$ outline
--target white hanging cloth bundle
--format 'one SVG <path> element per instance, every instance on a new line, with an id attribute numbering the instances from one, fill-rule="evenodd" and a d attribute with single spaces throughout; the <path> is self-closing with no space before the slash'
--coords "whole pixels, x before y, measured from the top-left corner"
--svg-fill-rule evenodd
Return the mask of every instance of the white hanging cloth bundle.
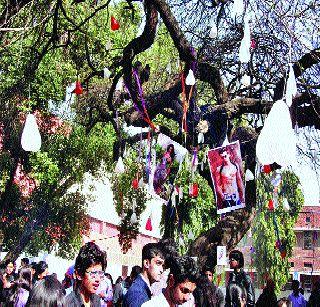
<path id="1" fill-rule="evenodd" d="M 244 35 L 242 40 L 241 43 L 239 51 L 239 59 L 241 63 L 248 63 L 250 60 L 250 54 L 251 38 L 250 31 L 249 18 L 246 16 L 244 19 Z"/>

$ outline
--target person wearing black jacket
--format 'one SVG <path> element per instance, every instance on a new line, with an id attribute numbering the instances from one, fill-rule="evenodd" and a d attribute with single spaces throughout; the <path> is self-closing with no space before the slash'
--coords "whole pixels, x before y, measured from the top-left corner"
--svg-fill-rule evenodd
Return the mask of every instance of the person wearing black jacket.
<path id="1" fill-rule="evenodd" d="M 268 279 L 266 285 L 266 286 L 263 290 L 262 294 L 259 297 L 256 303 L 256 307 L 273 307 L 277 305 L 277 298 L 275 292 L 275 285 L 273 281 L 274 280 Z"/>
<path id="2" fill-rule="evenodd" d="M 253 287 L 250 275 L 243 271 L 244 261 L 243 253 L 237 250 L 230 251 L 229 258 L 230 268 L 234 270 L 230 275 L 226 291 L 226 302 L 225 306 L 228 307 L 241 306 L 239 302 L 245 301 L 245 306 L 250 307 L 255 306 L 255 296 Z M 246 294 L 246 298 L 237 298 L 237 301 L 234 301 L 234 297 L 231 292 L 232 286 L 237 286 L 244 289 Z"/>

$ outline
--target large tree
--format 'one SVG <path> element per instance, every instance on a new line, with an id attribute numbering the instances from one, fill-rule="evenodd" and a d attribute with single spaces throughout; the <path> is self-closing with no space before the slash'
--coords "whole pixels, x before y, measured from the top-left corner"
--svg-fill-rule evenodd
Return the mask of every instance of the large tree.
<path id="1" fill-rule="evenodd" d="M 150 121 L 159 119 L 160 131 L 169 135 L 192 151 L 197 144 L 196 127 L 200 119 L 209 121 L 209 132 L 205 136 L 205 143 L 210 147 L 220 146 L 228 133 L 229 140 L 239 139 L 246 168 L 254 171 L 256 165 L 255 146 L 263 120 L 275 101 L 283 97 L 288 73 L 288 63 L 292 62 L 299 91 L 290 109 L 293 127 L 320 126 L 319 115 L 320 110 L 318 93 L 319 83 L 319 4 L 315 1 L 266 1 L 262 3 L 254 0 L 245 1 L 245 13 L 236 17 L 232 16 L 233 1 L 185 1 L 145 0 L 142 7 L 129 0 L 112 8 L 109 1 L 2 1 L 1 6 L 1 35 L 3 60 L 1 66 L 1 119 L 4 131 L 10 131 L 18 113 L 16 107 L 30 91 L 35 104 L 33 109 L 47 109 L 48 98 L 57 103 L 62 100 L 63 92 L 62 84 L 68 80 L 67 73 L 79 76 L 88 95 L 77 100 L 77 121 L 85 126 L 88 134 L 100 122 L 112 124 L 117 139 L 115 143 L 114 161 L 123 153 L 124 143 L 132 144 L 140 138 L 126 137 L 122 132 L 119 122 L 125 121 L 128 125 L 149 126 L 142 113 L 136 110 L 145 105 Z M 254 180 L 246 184 L 246 208 L 236 211 L 217 221 L 216 225 L 198 237 L 191 246 L 190 253 L 199 257 L 201 263 L 215 263 L 215 246 L 226 245 L 229 250 L 235 247 L 251 225 L 256 213 L 256 186 Z M 238 53 L 244 30 L 244 15 L 250 17 L 252 35 L 250 60 L 248 64 L 240 63 Z M 11 176 L 7 177 L 0 195 L 1 207 L 7 208 L 9 190 L 17 163 L 11 166 Z M 4 148 L 16 162 L 27 155 L 14 144 L 4 141 Z M 174 122 L 181 127 L 187 98 L 189 98 L 186 119 L 187 133 L 186 138 L 181 129 L 173 130 L 165 123 Z M 119 35 L 109 29 L 109 12 L 111 8 L 121 25 Z M 183 82 L 190 68 L 194 70 L 197 83 L 192 89 Z M 133 72 L 133 67 L 137 70 L 144 89 L 144 102 Z M 106 81 L 101 80 L 104 66 L 111 70 L 111 77 Z M 139 13 L 140 8 L 144 10 L 142 34 L 138 33 L 138 25 L 142 19 Z M 121 91 L 116 86 L 122 76 L 127 89 Z M 199 173 L 210 182 L 209 167 Z M 251 77 L 248 85 L 241 84 L 241 79 L 245 74 Z M 218 36 L 209 36 L 212 25 L 217 26 Z M 128 99 L 134 102 L 135 106 L 126 104 Z M 168 35 L 172 38 L 170 42 L 163 38 Z M 5 138 L 10 139 L 10 133 L 4 133 Z M 50 71 L 59 72 L 51 75 Z M 178 69 L 175 64 L 179 60 Z"/>

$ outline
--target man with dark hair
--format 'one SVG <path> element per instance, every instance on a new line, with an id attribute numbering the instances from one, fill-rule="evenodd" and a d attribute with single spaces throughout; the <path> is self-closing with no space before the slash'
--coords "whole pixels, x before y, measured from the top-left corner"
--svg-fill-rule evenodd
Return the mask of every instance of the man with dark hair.
<path id="1" fill-rule="evenodd" d="M 126 294 L 124 298 L 124 307 L 139 307 L 145 302 L 151 299 L 151 293 L 150 286 L 155 282 L 160 280 L 162 272 L 163 272 L 164 258 L 162 251 L 158 243 L 148 243 L 143 247 L 142 254 L 142 273 L 138 275 Z"/>
<path id="2" fill-rule="evenodd" d="M 71 307 L 80 307 L 84 306 L 99 307 L 101 306 L 100 301 L 100 297 L 96 293 L 99 287 L 101 279 L 105 278 L 104 277 L 104 271 L 106 267 L 106 257 L 105 252 L 101 251 L 97 245 L 93 242 L 89 242 L 82 246 L 76 259 L 74 269 L 75 278 L 76 278 L 75 284 L 75 288 L 66 298 L 66 306 Z"/>
<path id="3" fill-rule="evenodd" d="M 196 282 L 198 278 L 198 270 L 195 261 L 190 257 L 186 256 L 182 257 L 171 258 L 169 265 L 170 271 L 167 283 L 167 286 L 164 290 L 162 294 L 155 296 L 149 301 L 143 304 L 142 307 L 152 307 L 157 306 L 166 307 L 166 306 L 170 307 L 183 304 L 187 302 L 190 298 L 192 293 L 196 287 Z"/>
<path id="4" fill-rule="evenodd" d="M 234 272 L 230 274 L 230 276 L 227 287 L 226 292 L 226 302 L 225 306 L 228 307 L 234 306 L 237 306 L 238 302 L 234 302 L 231 290 L 235 285 L 245 290 L 246 294 L 246 306 L 250 307 L 255 305 L 255 298 L 254 291 L 251 279 L 249 275 L 243 270 L 244 264 L 244 258 L 242 252 L 236 250 L 230 251 L 229 258 L 230 268 L 234 270 Z"/>
<path id="5" fill-rule="evenodd" d="M 288 296 L 288 300 L 292 303 L 292 307 L 306 307 L 307 305 L 307 303 L 303 295 L 300 293 L 299 288 L 300 284 L 298 280 L 293 280 L 292 283 L 292 288 L 293 292 Z"/>
<path id="6" fill-rule="evenodd" d="M 27 258 L 23 258 L 22 257 L 21 262 L 20 268 L 26 267 L 29 266 L 29 259 Z"/>

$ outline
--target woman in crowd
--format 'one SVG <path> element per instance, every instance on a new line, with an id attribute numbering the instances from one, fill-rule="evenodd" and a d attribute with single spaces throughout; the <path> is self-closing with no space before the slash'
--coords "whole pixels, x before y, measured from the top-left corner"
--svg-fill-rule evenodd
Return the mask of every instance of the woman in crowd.
<path id="1" fill-rule="evenodd" d="M 23 307 L 26 305 L 32 286 L 32 276 L 31 269 L 27 267 L 23 267 L 20 271 L 18 280 L 13 284 L 12 291 L 13 293 L 9 299 L 9 301 L 7 304 L 8 307 Z"/>
<path id="2" fill-rule="evenodd" d="M 16 275 L 14 271 L 15 267 L 15 263 L 11 260 L 9 259 L 4 262 L 4 270 L 0 276 L 0 304 L 8 301 L 9 297 L 12 295 L 12 288 L 14 284 L 15 278 L 16 280 Z"/>
<path id="3" fill-rule="evenodd" d="M 34 279 L 37 281 L 44 279 L 48 274 L 48 266 L 46 262 L 44 261 L 40 261 L 36 264 L 35 269 Z"/>
<path id="4" fill-rule="evenodd" d="M 28 301 L 26 305 L 28 307 L 65 307 L 67 306 L 65 302 L 64 290 L 61 283 L 57 279 L 52 276 L 47 276 L 45 279 L 39 280 L 30 293 Z"/>

